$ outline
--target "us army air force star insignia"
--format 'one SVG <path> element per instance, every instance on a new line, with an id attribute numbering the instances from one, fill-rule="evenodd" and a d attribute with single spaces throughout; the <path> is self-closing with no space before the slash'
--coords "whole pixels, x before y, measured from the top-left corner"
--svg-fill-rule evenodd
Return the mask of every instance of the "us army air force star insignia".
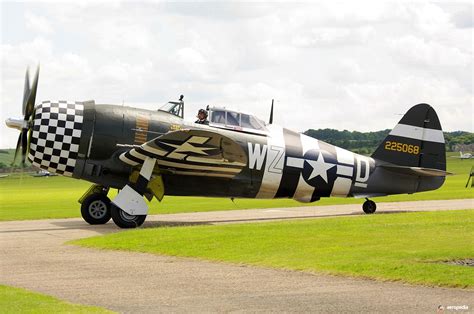
<path id="1" fill-rule="evenodd" d="M 327 171 L 337 165 L 333 164 L 330 164 L 325 162 L 323 156 L 321 152 L 319 152 L 318 158 L 319 159 L 315 160 L 306 159 L 306 161 L 313 169 L 309 177 L 308 176 L 308 181 L 318 176 L 320 176 L 327 184 L 328 182 L 327 175 Z"/>
<path id="2" fill-rule="evenodd" d="M 328 183 L 327 171 L 335 166 L 336 164 L 326 163 L 323 156 L 320 151 L 317 160 L 288 157 L 287 161 L 287 165 L 290 166 L 302 169 L 304 168 L 304 162 L 306 162 L 312 167 L 312 171 L 306 181 L 310 181 L 310 180 L 319 176 L 327 183 Z"/>

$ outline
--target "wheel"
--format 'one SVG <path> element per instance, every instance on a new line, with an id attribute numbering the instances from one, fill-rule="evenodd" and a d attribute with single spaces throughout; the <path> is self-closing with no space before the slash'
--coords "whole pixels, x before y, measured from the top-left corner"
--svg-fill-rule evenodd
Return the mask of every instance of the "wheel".
<path id="1" fill-rule="evenodd" d="M 107 223 L 111 217 L 110 207 L 111 203 L 110 199 L 106 195 L 99 193 L 94 193 L 85 198 L 81 205 L 81 213 L 84 220 L 88 223 L 92 225 L 103 224 Z"/>
<path id="2" fill-rule="evenodd" d="M 363 211 L 367 214 L 373 214 L 376 210 L 376 206 L 375 202 L 370 200 L 366 200 L 363 204 Z"/>
<path id="3" fill-rule="evenodd" d="M 123 228 L 135 228 L 141 226 L 144 222 L 146 218 L 146 215 L 131 215 L 127 213 L 112 203 L 111 206 L 111 215 L 114 222 L 118 227 Z"/>

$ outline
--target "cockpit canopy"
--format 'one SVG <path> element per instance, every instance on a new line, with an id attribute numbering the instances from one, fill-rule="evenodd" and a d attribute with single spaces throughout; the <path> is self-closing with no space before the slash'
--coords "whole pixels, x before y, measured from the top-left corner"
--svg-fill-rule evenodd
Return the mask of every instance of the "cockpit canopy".
<path id="1" fill-rule="evenodd" d="M 267 130 L 265 126 L 265 122 L 250 114 L 227 109 L 223 107 L 212 107 L 207 107 L 209 126 L 219 128 L 249 133 L 267 135 Z M 166 112 L 180 118 L 184 118 L 184 106 L 183 95 L 181 95 L 179 101 L 170 101 L 162 106 L 158 111 Z"/>
<path id="2" fill-rule="evenodd" d="M 265 134 L 267 130 L 263 121 L 254 116 L 250 114 L 235 111 L 223 108 L 209 108 L 209 126 L 211 126 L 245 132 L 261 134 Z"/>

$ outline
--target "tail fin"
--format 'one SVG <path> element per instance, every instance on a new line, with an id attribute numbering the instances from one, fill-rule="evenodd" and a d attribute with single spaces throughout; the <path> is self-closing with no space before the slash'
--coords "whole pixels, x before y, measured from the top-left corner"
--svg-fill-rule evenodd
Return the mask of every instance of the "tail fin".
<path id="1" fill-rule="evenodd" d="M 419 104 L 412 107 L 403 117 L 373 154 L 372 158 L 401 166 L 427 168 L 445 171 L 446 167 L 445 142 L 444 137 L 438 117 L 434 109 L 429 104 Z"/>

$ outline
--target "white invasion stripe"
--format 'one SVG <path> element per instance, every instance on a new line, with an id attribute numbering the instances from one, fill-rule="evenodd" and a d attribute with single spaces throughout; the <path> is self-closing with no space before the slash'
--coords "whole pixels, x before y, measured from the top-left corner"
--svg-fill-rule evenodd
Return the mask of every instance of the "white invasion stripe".
<path id="1" fill-rule="evenodd" d="M 337 173 L 338 175 L 351 176 L 353 175 L 353 169 L 355 168 L 347 166 L 337 165 Z"/>
<path id="2" fill-rule="evenodd" d="M 394 128 L 389 134 L 395 136 L 410 138 L 424 141 L 435 142 L 444 144 L 444 136 L 442 130 L 438 130 L 419 127 L 409 125 L 401 124 L 397 124 Z"/>
<path id="3" fill-rule="evenodd" d="M 157 160 L 158 164 L 163 166 L 170 167 L 185 169 L 197 170 L 208 171 L 224 172 L 235 173 L 239 173 L 242 169 L 235 168 L 221 167 L 217 167 L 203 166 L 191 164 L 179 163 L 166 161 L 162 160 Z"/>
<path id="4" fill-rule="evenodd" d="M 123 153 L 123 154 L 119 156 L 119 159 L 128 164 L 134 166 L 138 165 L 139 163 L 136 162 L 129 159 L 125 156 L 125 153 Z"/>
<path id="5" fill-rule="evenodd" d="M 294 199 L 301 202 L 310 202 L 313 194 L 315 190 L 315 188 L 307 183 L 304 179 L 301 171 L 297 187 L 293 196 L 293 200 Z M 319 150 L 320 149 L 318 140 L 315 139 L 302 134 L 300 135 L 302 146 L 302 151 L 303 155 L 310 150 L 313 149 Z M 304 159 L 300 159 L 301 161 L 301 169 L 303 169 Z"/>
<path id="6" fill-rule="evenodd" d="M 314 187 L 309 185 L 304 179 L 302 175 L 300 175 L 298 183 L 297 188 L 294 195 L 293 194 L 293 199 L 294 199 L 300 202 L 307 203 L 311 202 L 312 195 L 315 189 Z"/>
<path id="7" fill-rule="evenodd" d="M 331 196 L 339 196 L 346 197 L 348 194 L 350 190 L 352 182 L 352 180 L 347 178 L 337 177 L 334 183 L 334 184 L 333 188 L 331 192 Z"/>
<path id="8" fill-rule="evenodd" d="M 358 182 L 357 181 L 354 185 L 358 187 L 361 187 L 366 188 L 367 186 L 367 184 Z"/>
<path id="9" fill-rule="evenodd" d="M 146 151 L 159 156 L 163 156 L 166 155 L 167 152 L 163 150 L 152 147 L 146 143 L 142 145 L 141 144 L 141 148 Z"/>
<path id="10" fill-rule="evenodd" d="M 288 156 L 286 165 L 288 166 L 302 169 L 304 165 L 304 160 L 303 158 L 299 158 L 289 157 Z"/>
<path id="11" fill-rule="evenodd" d="M 341 163 L 353 165 L 354 163 L 354 153 L 339 147 L 335 147 L 337 155 L 337 159 L 339 163 Z"/>
<path id="12" fill-rule="evenodd" d="M 256 198 L 274 198 L 278 190 L 282 178 L 285 156 L 286 157 L 284 136 L 282 127 L 275 125 L 269 125 L 268 128 L 270 132 L 267 138 L 267 150 L 262 181 L 259 191 L 256 196 Z"/>

